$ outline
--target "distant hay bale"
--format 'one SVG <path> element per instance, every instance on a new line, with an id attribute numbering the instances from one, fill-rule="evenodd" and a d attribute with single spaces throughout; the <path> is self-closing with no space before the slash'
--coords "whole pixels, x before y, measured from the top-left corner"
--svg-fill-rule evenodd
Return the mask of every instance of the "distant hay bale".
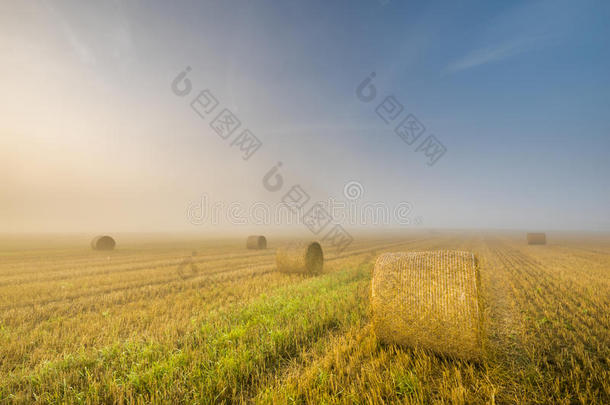
<path id="1" fill-rule="evenodd" d="M 527 233 L 527 243 L 530 245 L 545 245 L 546 243 L 546 234 L 544 233 Z"/>
<path id="2" fill-rule="evenodd" d="M 477 260 L 472 253 L 455 251 L 437 251 L 433 252 L 419 252 L 389 253 L 379 256 L 376 262 L 372 278 L 372 292 L 371 299 L 373 327 L 376 335 L 383 342 L 428 349 L 451 356 L 466 359 L 477 359 L 481 353 L 481 323 L 479 303 L 479 277 Z"/>
<path id="3" fill-rule="evenodd" d="M 276 252 L 276 262 L 278 270 L 285 273 L 299 273 L 318 274 L 322 272 L 323 266 L 323 253 L 321 245 L 317 242 L 311 242 L 307 244 L 293 247 L 283 248 L 278 248 Z"/>
<path id="4" fill-rule="evenodd" d="M 115 248 L 116 244 L 115 240 L 111 237 L 106 235 L 102 235 L 100 236 L 96 236 L 91 242 L 91 246 L 93 250 L 97 250 L 104 251 L 112 250 Z"/>
<path id="5" fill-rule="evenodd" d="M 265 236 L 259 235 L 250 235 L 252 236 L 248 236 L 246 244 L 247 249 L 266 249 L 267 247 L 267 242 Z"/>

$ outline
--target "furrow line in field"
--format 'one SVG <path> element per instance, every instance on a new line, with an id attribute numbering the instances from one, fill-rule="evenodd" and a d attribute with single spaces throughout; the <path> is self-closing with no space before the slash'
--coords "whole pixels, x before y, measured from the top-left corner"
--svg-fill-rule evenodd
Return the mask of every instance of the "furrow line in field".
<path id="1" fill-rule="evenodd" d="M 39 277 L 32 279 L 12 279 L 0 281 L 0 286 L 32 284 L 37 282 L 58 281 L 90 277 L 100 275 L 108 275 L 118 273 L 136 272 L 141 270 L 145 270 L 151 267 L 159 268 L 177 266 L 185 259 L 186 254 L 177 260 L 175 253 L 171 257 L 165 256 L 151 260 L 134 259 L 131 255 L 129 262 L 117 263 L 115 261 L 102 263 L 102 270 L 95 269 L 91 271 L 83 271 L 75 267 L 66 274 L 59 276 L 54 271 L 48 272 L 46 271 L 42 274 L 55 274 L 49 277 Z M 274 254 L 274 250 L 270 249 L 263 252 L 258 251 L 254 252 L 221 254 L 217 254 L 204 256 L 196 255 L 191 261 L 196 264 L 220 262 L 227 262 L 228 260 L 243 261 L 250 261 L 257 258 L 266 257 L 272 258 Z M 372 242 L 381 244 L 376 246 L 386 246 L 387 240 L 379 240 Z M 40 270 L 35 270 L 27 274 L 34 273 Z M 130 266 L 135 263 L 135 266 Z"/>
<path id="2" fill-rule="evenodd" d="M 151 281 L 138 282 L 128 285 L 124 285 L 120 287 L 111 287 L 96 289 L 85 293 L 55 298 L 51 298 L 15 305 L 14 304 L 1 307 L 0 310 L 8 310 L 38 306 L 84 298 L 130 290 L 131 289 L 139 289 L 173 283 L 174 284 L 183 282 L 176 273 L 170 276 L 159 280 Z M 212 268 L 193 278 L 198 278 L 216 276 L 225 273 L 232 273 L 241 271 L 252 267 L 252 263 L 235 268 L 233 264 L 222 264 L 224 265 Z M 345 254 L 332 260 L 344 259 L 363 254 L 376 250 L 383 249 L 385 245 Z M 270 271 L 274 268 L 275 264 L 270 264 L 265 267 L 267 271 L 259 274 L 264 274 Z M 398 245 L 410 244 L 418 241 L 416 240 L 406 242 L 402 242 Z M 176 267 L 180 263 L 174 263 Z"/>
<path id="3" fill-rule="evenodd" d="M 566 283 L 559 283 L 553 276 L 553 271 L 544 265 L 519 251 L 511 251 L 510 253 L 523 267 L 533 269 L 547 276 L 545 278 L 548 282 L 548 288 L 559 292 L 571 302 L 575 310 L 581 307 L 583 301 L 601 313 L 606 311 L 597 303 L 590 299 L 590 295 L 578 290 L 582 289 L 570 280 L 565 280 L 569 286 L 565 286 Z"/>
<path id="4" fill-rule="evenodd" d="M 78 301 L 94 298 L 100 295 L 105 296 L 104 302 L 108 305 L 107 296 L 132 290 L 132 295 L 128 298 L 121 296 L 117 296 L 111 301 L 116 304 L 123 305 L 153 296 L 157 298 L 169 295 L 186 286 L 190 289 L 199 289 L 208 286 L 212 283 L 216 286 L 225 282 L 228 286 L 239 280 L 250 277 L 258 277 L 275 272 L 274 265 L 265 265 L 255 266 L 250 265 L 241 267 L 205 273 L 185 280 L 178 280 L 174 277 L 158 281 L 141 283 L 136 286 L 127 286 L 116 288 L 109 288 L 102 291 L 97 290 L 92 292 L 59 299 L 51 299 L 34 303 L 4 308 L 10 312 L 6 316 L 15 310 L 32 309 L 40 312 L 41 308 L 35 308 L 39 306 L 50 306 L 72 300 L 71 307 Z M 408 246 L 419 241 L 413 240 L 389 245 L 385 247 L 377 247 L 347 254 L 335 260 L 343 261 L 349 258 L 367 254 L 374 250 L 389 249 L 397 245 Z M 58 311 L 63 311 L 60 305 L 52 311 L 45 309 L 48 313 L 46 317 L 58 315 Z M 247 268 L 260 269 L 247 273 L 239 274 Z M 236 276 L 230 277 L 230 273 L 237 273 Z M 35 317 L 40 320 L 40 313 Z M 224 275 L 222 280 L 216 279 Z M 151 287 L 159 287 L 151 291 Z M 93 309 L 91 305 L 86 305 L 88 307 Z"/>
<path id="5" fill-rule="evenodd" d="M 578 309 L 578 303 L 568 291 L 563 291 L 555 286 L 546 286 L 543 291 L 555 291 L 560 294 L 549 294 L 554 297 L 561 296 L 568 299 L 571 304 L 568 311 L 562 308 L 558 301 L 552 301 L 545 295 L 532 295 L 527 292 L 533 290 L 532 286 L 518 289 L 526 298 L 525 302 L 529 305 L 533 306 L 534 312 L 538 316 L 548 313 L 554 314 L 555 321 L 561 321 L 561 324 L 555 326 L 565 328 L 564 321 L 570 321 L 570 325 L 574 322 L 571 328 L 589 331 L 589 336 L 586 340 L 582 335 L 571 333 L 563 337 L 573 342 L 580 342 L 589 347 L 593 346 L 606 347 L 608 343 L 604 344 L 603 336 L 597 336 L 594 332 L 598 326 L 599 319 L 584 316 Z M 531 265 L 521 260 L 519 254 L 514 251 L 508 251 L 507 255 L 513 259 L 511 266 L 515 268 L 524 268 L 531 267 Z M 547 279 L 551 276 L 548 273 L 541 276 Z M 542 306 L 537 303 L 539 299 L 545 304 Z"/>
<path id="6" fill-rule="evenodd" d="M 24 265 L 27 261 L 22 257 L 13 259 L 18 268 L 12 270 L 18 275 L 36 273 L 41 271 L 40 266 L 44 266 L 45 273 L 62 272 L 68 266 L 78 269 L 85 265 L 101 266 L 114 268 L 120 265 L 128 265 L 134 263 L 142 263 L 142 254 L 147 258 L 147 263 L 154 263 L 158 261 L 176 258 L 176 252 L 183 251 L 180 255 L 184 256 L 193 251 L 197 251 L 197 257 L 208 259 L 213 258 L 223 259 L 240 258 L 263 255 L 274 250 L 275 246 L 270 246 L 267 252 L 253 251 L 247 251 L 241 246 L 233 246 L 214 247 L 207 247 L 203 249 L 195 247 L 176 248 L 169 250 L 165 249 L 161 252 L 149 249 L 117 250 L 110 252 L 95 252 L 78 250 L 78 258 L 73 251 L 69 251 L 63 256 L 58 256 L 62 261 L 58 263 L 58 257 L 54 251 L 49 251 L 49 255 L 37 257 L 31 264 L 34 268 L 23 270 Z M 370 240 L 356 241 L 350 246 L 349 250 L 356 249 L 362 245 L 376 244 L 381 242 L 386 243 L 393 239 L 383 238 Z M 11 264 L 8 260 L 3 260 L 0 269 L 0 276 L 14 275 L 12 273 L 3 274 Z M 282 246 L 292 242 L 283 240 L 276 244 Z M 108 257 L 112 257 L 112 262 L 108 262 Z"/>

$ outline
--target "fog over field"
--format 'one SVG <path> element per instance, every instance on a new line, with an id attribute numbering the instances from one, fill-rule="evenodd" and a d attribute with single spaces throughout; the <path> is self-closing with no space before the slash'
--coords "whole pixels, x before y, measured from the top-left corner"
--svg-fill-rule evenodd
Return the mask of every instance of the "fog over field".
<path id="1" fill-rule="evenodd" d="M 162 2 L 105 2 L 94 5 L 77 2 L 4 2 L 0 7 L 1 92 L 0 157 L 0 232 L 91 232 L 102 228 L 111 231 L 245 231 L 249 227 L 231 222 L 193 224 L 186 215 L 189 206 L 205 197 L 212 203 L 241 205 L 251 229 L 257 224 L 247 212 L 254 203 L 277 204 L 290 186 L 300 185 L 313 201 L 333 199 L 347 204 L 343 189 L 352 180 L 363 186 L 359 204 L 382 202 L 392 209 L 402 202 L 411 203 L 413 223 L 387 222 L 392 227 L 610 230 L 609 127 L 607 112 L 610 100 L 607 3 L 543 1 L 496 5 L 474 2 L 468 6 L 365 0 L 357 2 L 187 2 L 178 7 Z M 209 125 L 223 108 L 228 108 L 242 125 L 225 141 Z M 411 113 L 426 130 L 411 146 L 395 133 L 395 127 Z M 190 105 L 206 88 L 219 104 L 210 116 L 201 118 Z M 262 178 L 280 161 L 286 189 L 274 194 L 262 186 Z M 246 128 L 263 144 L 247 161 L 234 139 Z M 447 150 L 432 166 L 418 144 L 432 134 Z M 172 92 L 172 81 L 189 66 L 192 91 L 181 97 Z M 373 71 L 376 99 L 365 103 L 356 91 Z"/>

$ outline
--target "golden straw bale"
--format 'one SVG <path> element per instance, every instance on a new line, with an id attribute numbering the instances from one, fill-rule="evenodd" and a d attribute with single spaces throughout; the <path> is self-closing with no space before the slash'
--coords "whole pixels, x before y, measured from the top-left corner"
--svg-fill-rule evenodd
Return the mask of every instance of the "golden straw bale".
<path id="1" fill-rule="evenodd" d="M 389 253 L 379 256 L 376 262 L 372 278 L 372 294 L 371 299 L 373 327 L 376 335 L 382 342 L 429 349 L 449 356 L 467 359 L 475 359 L 481 356 L 482 327 L 479 293 L 479 277 L 477 260 L 472 253 L 455 251 L 435 251 L 431 252 L 417 252 Z"/>
<path id="2" fill-rule="evenodd" d="M 323 266 L 323 253 L 321 245 L 317 242 L 311 242 L 304 245 L 294 246 L 290 247 L 278 248 L 276 252 L 276 262 L 278 270 L 285 273 L 299 273 L 318 274 L 322 272 Z"/>
<path id="3" fill-rule="evenodd" d="M 546 243 L 546 234 L 544 233 L 527 233 L 527 243 L 530 245 L 545 245 Z"/>
<path id="4" fill-rule="evenodd" d="M 111 237 L 106 235 L 99 235 L 101 236 L 96 236 L 91 242 L 91 246 L 93 250 L 112 250 L 115 248 L 116 244 L 115 240 Z"/>
<path id="5" fill-rule="evenodd" d="M 247 249 L 266 249 L 267 247 L 267 241 L 264 235 L 252 235 L 248 236 L 246 244 Z"/>

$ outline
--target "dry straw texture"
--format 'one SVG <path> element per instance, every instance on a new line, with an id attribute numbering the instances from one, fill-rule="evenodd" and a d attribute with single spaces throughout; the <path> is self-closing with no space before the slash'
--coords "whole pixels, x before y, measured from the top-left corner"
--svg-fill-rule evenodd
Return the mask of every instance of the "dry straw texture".
<path id="1" fill-rule="evenodd" d="M 479 278 L 477 261 L 472 253 L 455 251 L 436 251 L 432 252 L 391 253 L 380 255 L 376 262 L 372 279 L 372 297 L 373 325 L 377 337 L 383 342 L 430 349 L 450 356 L 468 359 L 478 359 L 481 354 L 481 324 L 479 302 Z"/>
<path id="2" fill-rule="evenodd" d="M 115 240 L 112 237 L 104 235 L 100 235 L 102 236 L 97 236 L 91 241 L 91 245 L 92 249 L 97 250 L 112 250 L 115 248 L 116 244 Z"/>
<path id="3" fill-rule="evenodd" d="M 539 244 L 543 245 L 546 244 L 546 234 L 544 233 L 528 233 L 527 236 L 527 240 L 528 244 L 532 245 L 535 244 Z"/>
<path id="4" fill-rule="evenodd" d="M 250 235 L 252 236 L 248 236 L 246 244 L 247 249 L 266 249 L 267 247 L 267 242 L 265 236 L 259 235 Z"/>
<path id="5" fill-rule="evenodd" d="M 303 245 L 282 248 L 278 248 L 276 252 L 276 262 L 278 270 L 285 273 L 299 273 L 318 274 L 322 272 L 323 266 L 323 252 L 321 246 L 318 242 L 310 242 L 310 243 Z"/>

